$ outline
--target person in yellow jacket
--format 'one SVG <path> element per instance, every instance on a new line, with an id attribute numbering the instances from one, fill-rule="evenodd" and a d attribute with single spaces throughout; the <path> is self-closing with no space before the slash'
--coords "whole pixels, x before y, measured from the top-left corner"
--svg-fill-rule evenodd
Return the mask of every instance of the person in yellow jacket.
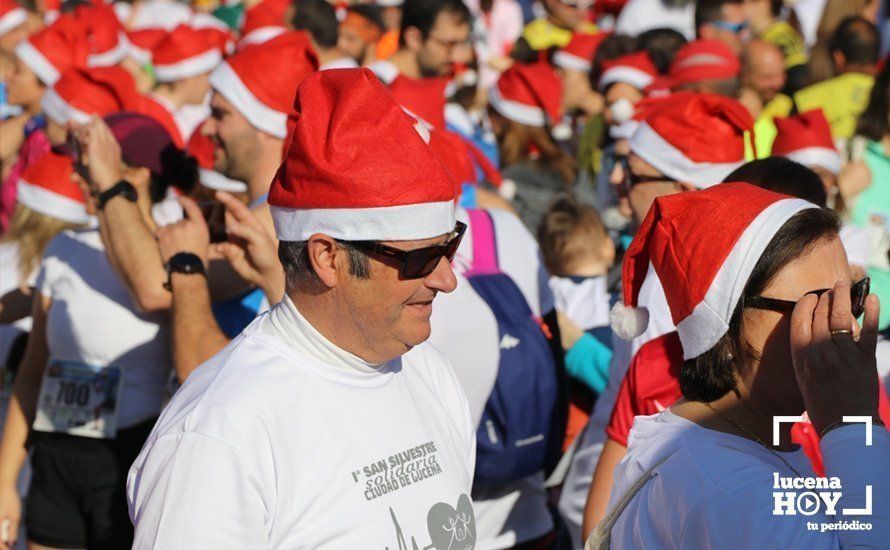
<path id="1" fill-rule="evenodd" d="M 592 34 L 598 32 L 595 24 L 591 23 L 588 19 L 593 2 L 589 0 L 543 0 L 543 4 L 547 12 L 547 17 L 535 20 L 527 24 L 523 31 L 522 37 L 532 50 L 537 51 L 545 50 L 555 47 L 563 47 L 567 45 L 575 32 Z"/>
<path id="2" fill-rule="evenodd" d="M 745 45 L 741 57 L 741 87 L 738 99 L 748 110 L 755 119 L 754 129 L 756 149 L 756 158 L 764 158 L 770 155 L 773 141 L 777 133 L 773 119 L 778 116 L 784 117 L 789 115 L 793 107 L 792 99 L 781 92 L 787 83 L 782 52 L 774 45 L 762 40 L 752 40 Z"/>
<path id="3" fill-rule="evenodd" d="M 874 25 L 861 17 L 852 17 L 843 21 L 838 27 L 830 43 L 830 49 L 838 76 L 822 82 L 814 84 L 797 92 L 794 97 L 799 112 L 821 108 L 829 122 L 835 141 L 846 141 L 853 135 L 858 117 L 865 110 L 874 81 L 874 75 L 879 53 L 879 34 Z"/>

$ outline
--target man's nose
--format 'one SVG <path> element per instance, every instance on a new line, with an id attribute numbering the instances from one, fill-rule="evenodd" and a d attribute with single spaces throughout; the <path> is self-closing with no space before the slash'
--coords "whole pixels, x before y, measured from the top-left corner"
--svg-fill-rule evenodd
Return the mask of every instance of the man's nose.
<path id="1" fill-rule="evenodd" d="M 457 285 L 457 279 L 450 262 L 444 257 L 440 259 L 435 269 L 425 278 L 424 283 L 430 289 L 447 293 L 453 292 Z"/>

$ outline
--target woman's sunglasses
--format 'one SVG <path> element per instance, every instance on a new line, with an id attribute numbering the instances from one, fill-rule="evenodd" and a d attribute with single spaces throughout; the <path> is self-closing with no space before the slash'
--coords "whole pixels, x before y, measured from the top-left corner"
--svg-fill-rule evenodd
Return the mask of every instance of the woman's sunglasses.
<path id="1" fill-rule="evenodd" d="M 451 263 L 457 251 L 467 226 L 463 223 L 458 221 L 447 243 L 407 251 L 381 244 L 375 241 L 339 241 L 363 252 L 387 258 L 400 264 L 399 272 L 402 279 L 419 279 L 430 275 L 435 269 L 443 257 Z"/>
<path id="2" fill-rule="evenodd" d="M 630 170 L 629 157 L 626 155 L 615 155 L 616 162 L 621 165 L 623 172 L 623 184 L 626 194 L 630 194 L 631 189 L 638 184 L 656 182 L 669 182 L 676 181 L 666 175 L 652 176 L 643 176 L 635 174 Z"/>
<path id="3" fill-rule="evenodd" d="M 865 302 L 870 290 L 870 278 L 866 277 L 857 282 L 852 285 L 850 290 L 851 308 L 854 318 L 858 318 L 864 313 L 865 307 Z M 745 303 L 745 307 L 781 312 L 792 312 L 797 302 L 764 297 L 762 296 L 756 296 L 748 299 Z M 805 294 L 806 295 L 810 294 L 820 296 L 832 289 L 819 289 Z"/>

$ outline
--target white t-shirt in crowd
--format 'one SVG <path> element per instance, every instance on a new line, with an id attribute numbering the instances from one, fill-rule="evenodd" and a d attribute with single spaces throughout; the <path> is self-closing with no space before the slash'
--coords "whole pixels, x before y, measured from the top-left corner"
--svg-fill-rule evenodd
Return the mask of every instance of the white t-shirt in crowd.
<path id="1" fill-rule="evenodd" d="M 55 237 L 46 248 L 35 285 L 39 292 L 52 300 L 47 316 L 47 343 L 50 358 L 75 361 L 101 367 L 116 365 L 122 368 L 122 384 L 118 412 L 117 429 L 129 427 L 157 416 L 160 411 L 166 385 L 172 365 L 166 316 L 162 313 L 142 314 L 136 311 L 131 296 L 109 263 L 98 229 L 65 230 Z"/>
<path id="2" fill-rule="evenodd" d="M 30 274 L 24 282 L 21 278 L 20 267 L 19 247 L 16 242 L 9 241 L 0 243 L 0 297 L 23 286 L 32 286 L 36 275 L 36 271 Z M 24 332 L 29 332 L 31 328 L 31 317 L 29 316 L 9 324 L 0 324 L 0 370 L 4 367 L 12 345 L 17 337 Z M 2 426 L 2 420 L 0 420 L 0 426 Z"/>
<path id="3" fill-rule="evenodd" d="M 582 549 L 585 543 L 581 539 L 582 521 L 590 486 L 606 439 L 605 430 L 609 422 L 621 383 L 636 352 L 647 342 L 675 330 L 661 283 L 651 265 L 640 291 L 637 304 L 649 310 L 649 323 L 644 333 L 630 341 L 620 339 L 617 335 L 613 335 L 613 358 L 610 366 L 608 386 L 598 398 L 584 431 L 578 436 L 573 457 L 563 485 L 558 508 L 572 539 L 573 548 Z"/>
<path id="4" fill-rule="evenodd" d="M 656 474 L 641 489 L 621 514 L 611 532 L 611 543 L 613 548 L 782 548 L 833 549 L 840 547 L 884 548 L 890 539 L 890 477 L 886 474 L 890 459 L 890 434 L 880 426 L 873 429 L 871 446 L 865 446 L 864 425 L 851 425 L 832 430 L 820 441 L 827 477 L 838 477 L 840 488 L 830 489 L 842 493 L 833 516 L 826 516 L 824 503 L 817 510 L 806 504 L 800 508 L 814 514 L 776 515 L 774 492 L 792 491 L 794 497 L 815 489 L 775 487 L 776 479 L 798 477 L 779 456 L 755 441 L 705 428 L 672 413 L 669 409 L 656 415 L 636 418 L 629 436 L 628 453 L 616 469 L 609 510 L 626 495 L 634 483 L 663 458 L 669 457 L 652 471 Z M 802 476 L 813 477 L 811 465 L 800 448 L 793 452 L 778 453 Z M 854 521 L 871 523 L 871 530 L 822 530 L 821 525 Z M 866 485 L 872 485 L 871 515 L 842 515 L 842 509 L 864 509 Z M 807 528 L 810 523 L 820 525 L 817 529 Z"/>
<path id="5" fill-rule="evenodd" d="M 444 353 L 454 367 L 455 372 L 468 398 L 474 430 L 478 425 L 496 380 L 500 355 L 500 338 L 494 314 L 485 302 L 474 290 L 463 274 L 471 267 L 473 256 L 473 230 L 465 209 L 459 207 L 456 217 L 469 225 L 453 263 L 458 282 L 456 290 L 449 294 L 438 296 L 433 308 L 431 342 Z M 508 548 L 544 535 L 554 528 L 548 509 L 543 473 L 499 487 L 480 490 L 474 495 L 477 523 L 477 550 Z M 537 242 L 516 216 L 504 210 L 489 210 L 494 227 L 498 260 L 501 271 L 510 276 L 523 294 L 535 316 L 553 310 L 553 300 L 547 282 L 547 274 L 541 262 Z"/>
<path id="6" fill-rule="evenodd" d="M 127 486 L 130 515 L 136 528 L 134 548 L 199 549 L 447 548 L 472 549 L 477 534 L 470 495 L 475 459 L 475 434 L 464 395 L 447 360 L 427 342 L 416 347 L 401 357 L 376 367 L 339 348 L 322 336 L 286 298 L 256 320 L 224 349 L 193 372 L 170 401 L 130 471 Z"/>
<path id="7" fill-rule="evenodd" d="M 629 0 L 622 9 L 615 24 L 614 31 L 618 34 L 625 34 L 631 36 L 637 36 L 646 31 L 657 28 L 670 28 L 676 30 L 682 34 L 689 40 L 693 40 L 696 34 L 694 21 L 695 1 L 690 0 L 679 6 L 671 5 L 679 2 L 668 0 Z"/>
<path id="8" fill-rule="evenodd" d="M 584 331 L 610 325 L 610 297 L 607 286 L 606 275 L 578 279 L 567 277 L 550 276 L 549 281 L 549 286 L 553 293 L 556 309 L 566 315 L 572 322 Z"/>

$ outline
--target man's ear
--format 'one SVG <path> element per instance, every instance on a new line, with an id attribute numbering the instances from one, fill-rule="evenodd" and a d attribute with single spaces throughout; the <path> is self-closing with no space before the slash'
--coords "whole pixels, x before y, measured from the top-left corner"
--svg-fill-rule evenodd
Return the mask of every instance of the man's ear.
<path id="1" fill-rule="evenodd" d="M 415 27 L 407 27 L 404 31 L 404 42 L 407 48 L 412 51 L 415 52 L 419 51 L 422 47 L 423 39 L 422 35 L 419 29 Z"/>
<path id="2" fill-rule="evenodd" d="M 831 52 L 832 58 L 834 65 L 838 72 L 843 71 L 846 67 L 847 62 L 844 54 L 839 50 L 835 50 Z"/>
<path id="3" fill-rule="evenodd" d="M 348 268 L 348 258 L 345 250 L 332 238 L 323 234 L 314 234 L 307 240 L 307 251 L 310 269 L 313 269 L 323 284 L 329 288 L 337 286 L 341 271 Z"/>

